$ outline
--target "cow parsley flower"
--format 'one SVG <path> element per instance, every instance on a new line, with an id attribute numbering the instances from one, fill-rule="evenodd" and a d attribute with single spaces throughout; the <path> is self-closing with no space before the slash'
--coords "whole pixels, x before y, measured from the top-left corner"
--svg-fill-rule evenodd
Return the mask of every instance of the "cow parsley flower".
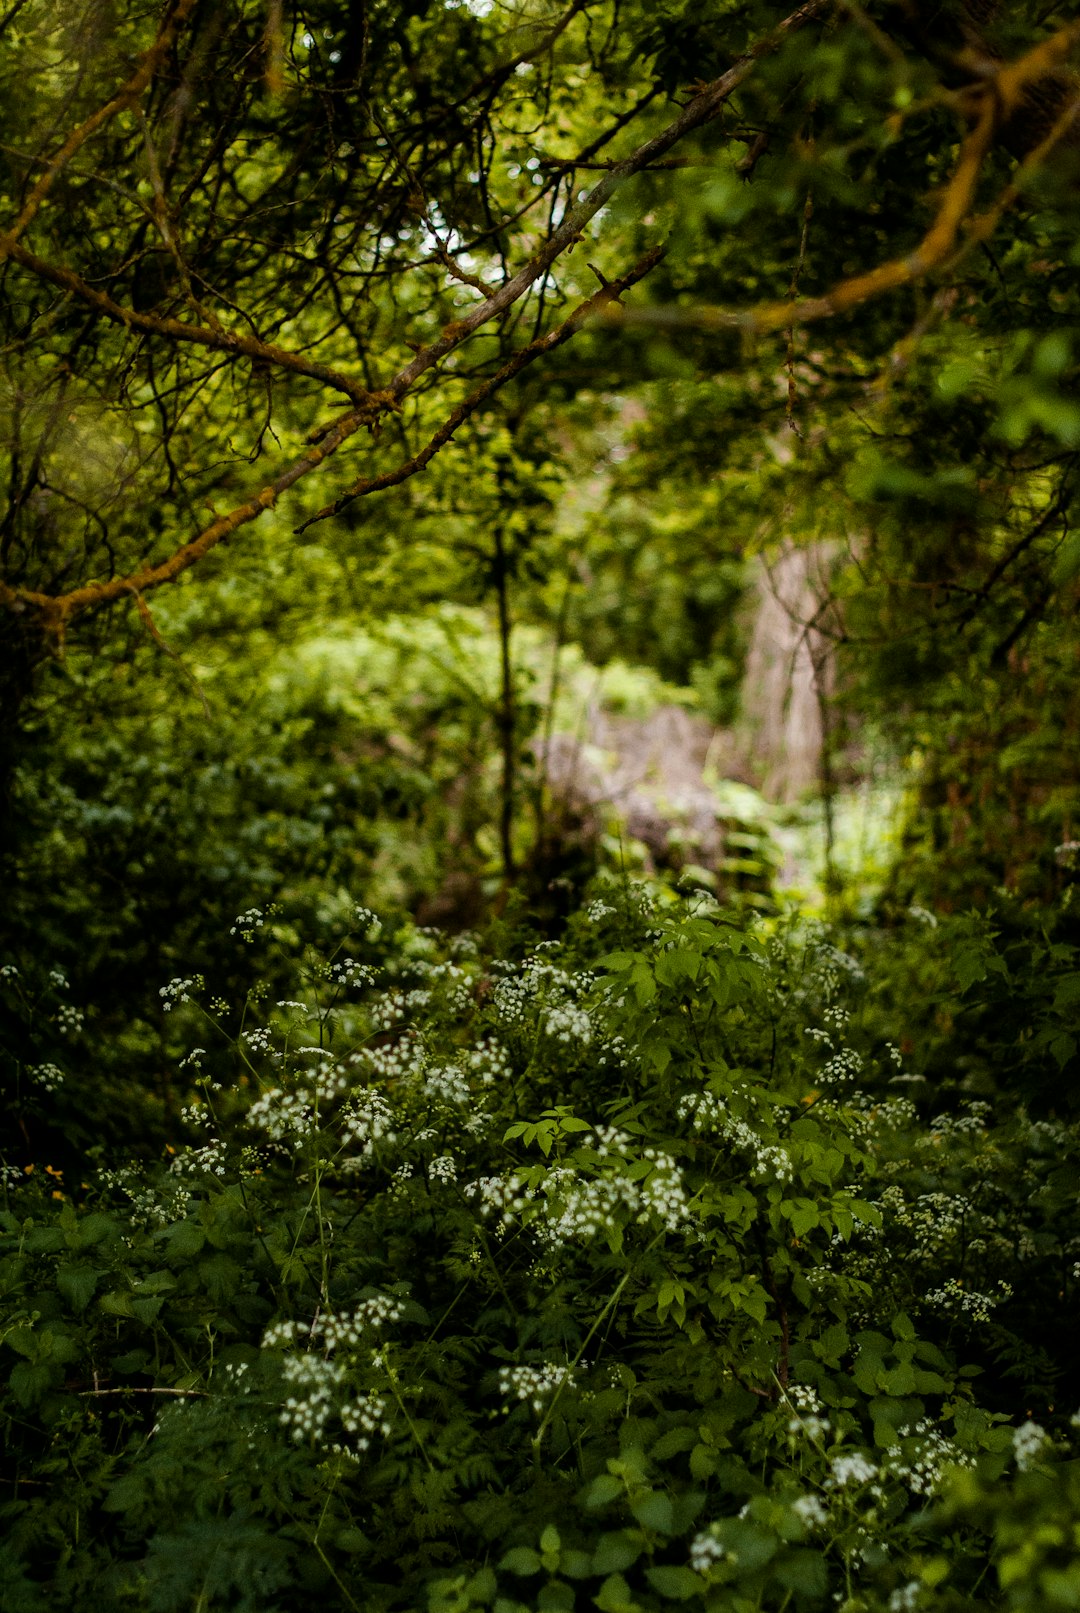
<path id="1" fill-rule="evenodd" d="M 527 1365 L 499 1368 L 499 1387 L 504 1411 L 509 1410 L 509 1402 L 514 1399 L 528 1402 L 535 1413 L 541 1413 L 546 1399 L 565 1385 L 573 1385 L 575 1370 L 572 1366 L 547 1363 L 540 1367 Z M 587 1363 L 582 1361 L 576 1365 L 585 1369 Z"/>
<path id="2" fill-rule="evenodd" d="M 1013 1431 L 1013 1452 L 1018 1470 L 1024 1472 L 1029 1470 L 1044 1457 L 1051 1443 L 1050 1437 L 1042 1427 L 1033 1421 L 1029 1420 Z"/>

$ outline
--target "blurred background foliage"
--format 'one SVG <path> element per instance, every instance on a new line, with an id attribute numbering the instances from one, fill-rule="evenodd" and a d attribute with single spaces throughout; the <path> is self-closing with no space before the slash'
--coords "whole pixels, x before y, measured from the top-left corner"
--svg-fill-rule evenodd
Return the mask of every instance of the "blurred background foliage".
<path id="1" fill-rule="evenodd" d="M 913 904 L 942 914 L 992 906 L 1015 937 L 1073 936 L 1067 862 L 1078 819 L 1076 389 L 1078 144 L 1065 119 L 1076 82 L 1067 54 L 1030 84 L 989 145 L 951 253 L 890 291 L 767 329 L 721 315 L 789 298 L 822 298 L 884 261 L 906 261 L 930 229 L 978 116 L 980 83 L 1069 27 L 1068 7 L 835 3 L 805 7 L 781 39 L 785 8 L 769 3 L 547 5 L 539 0 L 299 0 L 166 9 L 176 26 L 148 88 L 64 161 L 3 264 L 0 435 L 9 506 L 2 525 L 3 883 L 0 953 L 41 988 L 60 969 L 89 1014 L 76 1046 L 10 996 L 3 1039 L 9 1074 L 46 1053 L 96 1075 L 57 1125 L 79 1138 L 159 1136 L 172 1098 L 164 1028 L 146 1021 L 144 983 L 209 968 L 236 912 L 276 900 L 331 928 L 347 894 L 454 929 L 520 910 L 552 934 L 597 868 L 642 870 L 772 912 L 792 901 L 883 933 Z M 165 587 L 74 614 L 61 637 L 41 600 L 157 563 L 319 436 L 347 384 L 377 390 L 533 261 L 593 184 L 669 126 L 703 86 L 773 39 L 715 114 L 624 179 L 529 289 L 438 360 L 327 464 Z M 31 0 L 4 15 L 2 207 L 17 220 L 64 132 L 91 114 L 152 43 L 154 20 L 127 6 L 57 9 Z M 421 472 L 302 526 L 329 498 L 409 461 L 471 390 L 656 245 L 666 254 L 617 309 L 498 385 Z M 625 796 L 633 727 L 669 709 L 692 724 L 676 784 L 645 748 L 640 767 L 667 848 L 635 835 Z M 687 837 L 686 769 L 711 796 L 725 846 L 714 856 Z M 152 1126 L 124 1087 L 134 1036 L 161 1072 Z M 582 764 L 578 782 L 552 764 L 554 741 Z"/>

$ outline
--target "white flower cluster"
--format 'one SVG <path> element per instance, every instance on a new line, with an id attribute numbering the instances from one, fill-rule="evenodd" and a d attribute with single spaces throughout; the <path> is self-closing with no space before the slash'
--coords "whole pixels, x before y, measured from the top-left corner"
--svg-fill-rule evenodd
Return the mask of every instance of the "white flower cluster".
<path id="1" fill-rule="evenodd" d="M 839 985 L 841 973 L 846 975 L 851 982 L 858 984 L 865 980 L 865 973 L 858 960 L 830 943 L 817 947 L 817 960 L 821 973 L 821 982 L 828 995 L 834 994 Z"/>
<path id="2" fill-rule="evenodd" d="M 766 1181 L 787 1182 L 793 1178 L 793 1166 L 787 1150 L 781 1145 L 765 1143 L 748 1123 L 731 1116 L 721 1101 L 708 1090 L 695 1094 L 686 1094 L 679 1100 L 677 1112 L 680 1119 L 691 1118 L 695 1131 L 716 1133 L 733 1147 L 743 1150 L 750 1156 L 752 1174 Z"/>
<path id="3" fill-rule="evenodd" d="M 809 1385 L 795 1384 L 788 1389 L 787 1397 L 793 1411 L 787 1422 L 788 1438 L 804 1437 L 812 1442 L 820 1444 L 830 1428 L 830 1420 L 824 1416 L 824 1409 L 816 1392 Z"/>
<path id="4" fill-rule="evenodd" d="M 263 927 L 265 915 L 262 910 L 255 906 L 238 915 L 230 929 L 230 934 L 235 935 L 239 933 L 244 941 L 249 943 L 253 940 L 255 931 Z"/>
<path id="5" fill-rule="evenodd" d="M 690 1566 L 693 1571 L 704 1576 L 715 1566 L 723 1562 L 731 1560 L 732 1554 L 723 1547 L 710 1529 L 697 1534 L 691 1544 L 690 1551 Z"/>
<path id="6" fill-rule="evenodd" d="M 316 1127 L 313 1105 L 309 1093 L 301 1090 L 287 1091 L 282 1088 L 270 1088 L 257 1099 L 248 1112 L 248 1123 L 260 1131 L 273 1143 L 300 1145 L 314 1134 Z"/>
<path id="7" fill-rule="evenodd" d="M 326 1056 L 324 1050 L 314 1047 L 304 1047 L 298 1050 L 302 1054 L 318 1060 L 305 1078 L 314 1103 L 322 1108 L 333 1103 L 351 1089 L 354 1081 L 344 1067 Z"/>
<path id="8" fill-rule="evenodd" d="M 482 1177 L 468 1184 L 463 1191 L 468 1199 L 479 1199 L 481 1212 L 485 1217 L 495 1214 L 503 1227 L 511 1225 L 515 1215 L 519 1214 L 532 1194 L 523 1194 L 519 1179 L 512 1174 L 506 1177 L 496 1176 Z"/>
<path id="9" fill-rule="evenodd" d="M 530 1225 L 550 1249 L 570 1243 L 587 1243 L 617 1226 L 620 1212 L 641 1224 L 660 1223 L 666 1230 L 677 1231 L 687 1218 L 689 1202 L 680 1172 L 671 1157 L 659 1150 L 646 1148 L 639 1157 L 653 1166 L 648 1175 L 640 1179 L 620 1170 L 594 1175 L 579 1175 L 566 1166 L 552 1166 L 546 1173 L 540 1198 L 515 1175 L 484 1177 L 465 1187 L 466 1197 L 479 1200 L 483 1215 L 497 1215 L 501 1226 L 507 1226 L 532 1203 L 540 1211 Z M 620 1157 L 630 1138 L 613 1128 L 598 1128 L 596 1153 L 601 1157 Z"/>
<path id="10" fill-rule="evenodd" d="M 920 1581 L 912 1580 L 894 1590 L 891 1594 L 887 1605 L 888 1613 L 913 1613 L 918 1608 L 922 1586 Z"/>
<path id="11" fill-rule="evenodd" d="M 767 1144 L 743 1121 L 731 1120 L 722 1128 L 725 1139 L 734 1146 L 741 1148 L 751 1156 L 751 1173 L 765 1181 L 773 1181 L 783 1184 L 791 1181 L 794 1173 L 790 1156 L 782 1145 Z"/>
<path id="12" fill-rule="evenodd" d="M 438 982 L 447 981 L 453 983 L 459 983 L 468 979 L 467 973 L 459 964 L 449 961 L 432 962 L 425 959 L 417 959 L 410 966 L 417 976 L 430 982 Z"/>
<path id="13" fill-rule="evenodd" d="M 585 908 L 585 917 L 590 923 L 599 924 L 604 918 L 616 915 L 617 910 L 600 899 L 596 899 Z"/>
<path id="14" fill-rule="evenodd" d="M 725 1107 L 715 1095 L 707 1090 L 700 1093 L 686 1094 L 679 1099 L 677 1107 L 677 1114 L 680 1119 L 692 1119 L 693 1126 L 696 1131 L 718 1130 L 726 1123 L 727 1116 Z"/>
<path id="15" fill-rule="evenodd" d="M 564 1003 L 548 1009 L 544 1021 L 544 1029 L 548 1036 L 564 1045 L 573 1042 L 588 1045 L 592 1039 L 593 1030 L 591 1017 L 585 1010 L 568 1003 Z"/>
<path id="16" fill-rule="evenodd" d="M 39 1065 L 26 1067 L 26 1075 L 30 1081 L 47 1093 L 55 1092 L 64 1082 L 65 1078 L 63 1072 L 53 1063 L 47 1062 Z"/>
<path id="17" fill-rule="evenodd" d="M 992 1310 L 1012 1296 L 1011 1284 L 999 1280 L 997 1294 L 989 1294 L 966 1288 L 959 1280 L 950 1277 L 942 1288 L 928 1292 L 924 1297 L 927 1304 L 940 1307 L 948 1313 L 966 1318 L 979 1324 L 988 1321 Z"/>
<path id="18" fill-rule="evenodd" d="M 492 1005 L 498 1018 L 509 1027 L 521 1027 L 526 1023 L 534 1006 L 542 1000 L 547 1002 L 549 1009 L 571 1005 L 576 997 L 594 984 L 595 976 L 587 970 L 575 976 L 535 955 L 526 959 L 517 975 L 503 974 L 492 991 Z M 550 1033 L 562 1039 L 562 1032 L 569 1027 L 558 1020 Z M 503 963 L 503 972 L 513 967 Z M 493 971 L 499 966 L 493 964 Z"/>
<path id="19" fill-rule="evenodd" d="M 280 1319 L 265 1330 L 262 1340 L 263 1350 L 290 1349 L 305 1339 L 310 1348 L 320 1341 L 323 1355 L 356 1348 L 373 1332 L 392 1326 L 405 1316 L 405 1305 L 399 1298 L 382 1293 L 377 1293 L 358 1303 L 353 1310 L 316 1315 L 310 1324 L 288 1319 Z"/>
<path id="20" fill-rule="evenodd" d="M 162 1006 L 164 1012 L 169 1012 L 178 1003 L 190 1001 L 192 993 L 203 989 L 205 982 L 203 976 L 195 975 L 190 977 L 176 977 L 167 984 L 159 989 L 159 995 L 163 1000 Z"/>
<path id="21" fill-rule="evenodd" d="M 12 981 L 19 978 L 20 972 L 16 965 L 8 963 L 0 967 L 0 980 L 8 981 Z"/>
<path id="22" fill-rule="evenodd" d="M 795 1498 L 791 1504 L 791 1510 L 809 1532 L 824 1527 L 828 1520 L 828 1508 L 818 1496 L 811 1494 L 805 1494 Z"/>
<path id="23" fill-rule="evenodd" d="M 509 1402 L 513 1399 L 528 1402 L 536 1414 L 542 1412 L 546 1397 L 553 1394 L 565 1384 L 574 1385 L 574 1370 L 571 1366 L 549 1363 L 539 1367 L 528 1366 L 502 1367 L 499 1371 L 499 1388 L 503 1401 L 504 1411 L 509 1409 Z M 584 1368 L 588 1364 L 582 1360 L 577 1366 Z"/>
<path id="24" fill-rule="evenodd" d="M 191 1050 L 180 1062 L 178 1068 L 183 1069 L 190 1067 L 197 1070 L 202 1070 L 202 1058 L 206 1055 L 207 1049 L 198 1047 Z"/>
<path id="25" fill-rule="evenodd" d="M 240 1039 L 254 1056 L 271 1055 L 273 1051 L 273 1044 L 272 1033 L 268 1027 L 258 1027 L 242 1032 Z"/>
<path id="26" fill-rule="evenodd" d="M 434 1158 L 430 1163 L 428 1169 L 429 1180 L 449 1184 L 455 1183 L 457 1176 L 457 1164 L 452 1154 L 446 1154 Z"/>
<path id="27" fill-rule="evenodd" d="M 369 940 L 375 940 L 382 930 L 382 922 L 374 912 L 362 904 L 354 904 L 353 919 L 355 929 Z"/>
<path id="28" fill-rule="evenodd" d="M 626 1038 L 619 1034 L 614 1034 L 603 1041 L 598 1049 L 597 1058 L 597 1064 L 602 1068 L 610 1066 L 618 1068 L 625 1066 L 628 1060 L 629 1048 Z"/>
<path id="29" fill-rule="evenodd" d="M 978 1136 L 985 1132 L 987 1121 L 993 1114 L 992 1105 L 980 1100 L 969 1100 L 963 1106 L 964 1113 L 957 1115 L 945 1114 L 937 1116 L 932 1121 L 929 1134 L 930 1146 L 938 1146 L 943 1142 L 966 1136 Z"/>
<path id="30" fill-rule="evenodd" d="M 1051 1443 L 1050 1437 L 1042 1427 L 1033 1421 L 1029 1420 L 1013 1431 L 1013 1453 L 1018 1470 L 1022 1472 L 1028 1471 L 1045 1456 Z"/>
<path id="31" fill-rule="evenodd" d="M 626 1176 L 602 1175 L 590 1178 L 579 1178 L 569 1171 L 555 1171 L 549 1173 L 545 1186 L 547 1197 L 544 1220 L 537 1224 L 537 1230 L 549 1246 L 554 1247 L 572 1242 L 588 1242 L 601 1235 L 615 1223 L 616 1213 L 621 1207 L 632 1214 L 639 1205 L 638 1185 Z"/>
<path id="32" fill-rule="evenodd" d="M 974 1458 L 963 1452 L 937 1429 L 930 1419 L 922 1419 L 913 1427 L 907 1426 L 897 1429 L 898 1439 L 912 1441 L 914 1450 L 906 1457 L 900 1444 L 889 1445 L 886 1453 L 889 1472 L 906 1483 L 914 1494 L 929 1496 L 935 1494 L 947 1467 L 973 1467 Z"/>
<path id="33" fill-rule="evenodd" d="M 973 1212 L 973 1204 L 964 1196 L 937 1192 L 919 1195 L 913 1202 L 906 1202 L 899 1187 L 894 1184 L 881 1193 L 881 1201 L 891 1211 L 897 1225 L 912 1231 L 917 1252 L 925 1254 L 937 1253 L 960 1233 Z"/>
<path id="34" fill-rule="evenodd" d="M 62 991 L 69 989 L 69 983 L 66 977 L 61 970 L 54 968 L 49 971 L 49 982 L 56 989 Z"/>
<path id="35" fill-rule="evenodd" d="M 370 1391 L 366 1397 L 347 1402 L 340 1407 L 339 1415 L 343 1430 L 352 1437 L 352 1447 L 348 1453 L 352 1455 L 352 1450 L 363 1452 L 370 1448 L 373 1436 L 388 1437 L 392 1430 L 392 1425 L 387 1413 L 386 1397 L 380 1395 L 375 1391 Z M 346 1454 L 345 1449 L 340 1445 L 336 1444 L 332 1447 L 337 1454 Z"/>
<path id="36" fill-rule="evenodd" d="M 878 1468 L 861 1452 L 851 1452 L 833 1457 L 830 1466 L 830 1474 L 825 1483 L 830 1488 L 843 1488 L 870 1483 L 878 1478 Z"/>
<path id="37" fill-rule="evenodd" d="M 334 1409 L 335 1393 L 344 1380 L 344 1368 L 337 1363 L 311 1353 L 285 1357 L 282 1368 L 285 1383 L 294 1391 L 285 1399 L 279 1418 L 296 1442 L 321 1440 Z"/>
<path id="38" fill-rule="evenodd" d="M 331 1313 L 313 1323 L 309 1335 L 312 1339 L 322 1336 L 324 1350 L 328 1352 L 357 1346 L 366 1334 L 394 1325 L 405 1316 L 405 1307 L 401 1300 L 389 1295 L 379 1293 L 359 1302 L 352 1312 Z"/>
<path id="39" fill-rule="evenodd" d="M 863 1061 L 861 1055 L 853 1049 L 845 1048 L 834 1053 L 818 1073 L 816 1079 L 824 1083 L 852 1081 L 858 1078 L 863 1068 Z"/>
<path id="40" fill-rule="evenodd" d="M 418 1077 L 423 1067 L 423 1050 L 418 1040 L 411 1032 L 407 1032 L 395 1043 L 373 1048 L 366 1048 L 350 1055 L 347 1062 L 350 1067 L 363 1071 L 366 1078 L 380 1086 L 392 1087 L 399 1082 Z"/>
<path id="41" fill-rule="evenodd" d="M 85 1018 L 83 1011 L 70 1004 L 60 1004 L 55 1017 L 55 1021 L 62 1035 L 72 1036 L 76 1035 L 81 1031 Z"/>
<path id="42" fill-rule="evenodd" d="M 484 1086 L 493 1086 L 509 1080 L 512 1070 L 510 1056 L 504 1047 L 493 1037 L 485 1037 L 466 1054 L 466 1065 L 471 1074 Z"/>
<path id="43" fill-rule="evenodd" d="M 379 1031 L 386 1031 L 403 1022 L 413 1014 L 420 1011 L 430 1003 L 431 994 L 428 990 L 418 989 L 407 992 L 395 989 L 383 992 L 371 1005 L 370 1011 L 374 1028 Z"/>
<path id="44" fill-rule="evenodd" d="M 387 1100 L 376 1090 L 369 1088 L 357 1092 L 342 1111 L 341 1141 L 348 1148 L 359 1148 L 361 1158 L 370 1158 L 377 1143 L 394 1144 L 398 1138 L 394 1128 L 394 1114 Z"/>
<path id="45" fill-rule="evenodd" d="M 374 984 L 375 974 L 373 969 L 349 956 L 340 961 L 330 964 L 327 971 L 327 978 L 338 987 L 365 986 Z"/>
<path id="46" fill-rule="evenodd" d="M 426 1098 L 437 1104 L 465 1107 L 472 1103 L 472 1096 L 466 1076 L 459 1066 L 449 1065 L 433 1066 L 425 1072 L 423 1080 L 423 1091 Z"/>
<path id="47" fill-rule="evenodd" d="M 172 1162 L 170 1168 L 171 1172 L 180 1175 L 197 1175 L 205 1171 L 222 1178 L 226 1175 L 226 1147 L 219 1139 L 212 1139 L 202 1147 L 184 1149 Z"/>
<path id="48" fill-rule="evenodd" d="M 670 1156 L 651 1147 L 642 1150 L 642 1157 L 652 1162 L 654 1168 L 641 1184 L 641 1211 L 638 1217 L 639 1221 L 658 1220 L 668 1231 L 675 1232 L 687 1217 L 689 1202 L 680 1172 Z"/>
<path id="49" fill-rule="evenodd" d="M 190 1192 L 180 1181 L 163 1183 L 156 1187 L 148 1186 L 135 1167 L 126 1167 L 116 1171 L 103 1170 L 98 1173 L 98 1179 L 104 1188 L 122 1191 L 131 1202 L 135 1216 L 161 1227 L 173 1224 L 185 1215 L 190 1201 Z"/>
<path id="50" fill-rule="evenodd" d="M 917 1122 L 918 1112 L 913 1102 L 908 1098 L 893 1096 L 882 1102 L 867 1100 L 871 1105 L 869 1112 L 878 1131 L 892 1130 L 903 1131 L 911 1128 Z"/>

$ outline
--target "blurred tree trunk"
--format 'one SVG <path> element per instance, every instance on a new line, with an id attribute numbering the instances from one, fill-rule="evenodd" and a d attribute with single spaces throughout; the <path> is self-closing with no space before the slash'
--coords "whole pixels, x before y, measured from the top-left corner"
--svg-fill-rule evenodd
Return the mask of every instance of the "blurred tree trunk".
<path id="1" fill-rule="evenodd" d="M 760 561 L 756 586 L 757 601 L 743 684 L 742 711 L 743 742 L 749 768 L 768 798 L 788 803 L 822 782 L 825 755 L 827 703 L 835 682 L 831 640 L 821 628 L 827 627 L 829 546 L 816 544 L 804 547 L 788 546 L 776 560 Z"/>

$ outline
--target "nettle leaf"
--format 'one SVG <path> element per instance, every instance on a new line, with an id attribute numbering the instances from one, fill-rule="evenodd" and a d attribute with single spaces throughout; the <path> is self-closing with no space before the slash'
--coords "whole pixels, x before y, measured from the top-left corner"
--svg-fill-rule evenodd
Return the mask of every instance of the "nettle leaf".
<path id="1" fill-rule="evenodd" d="M 62 1375 L 59 1366 L 45 1359 L 38 1362 L 23 1361 L 17 1364 L 12 1371 L 8 1381 L 13 1395 L 18 1404 L 26 1408 L 35 1406 L 49 1389 L 59 1382 Z"/>
<path id="2" fill-rule="evenodd" d="M 200 1253 L 206 1241 L 205 1229 L 192 1220 L 183 1220 L 170 1227 L 166 1235 L 169 1254 L 181 1262 L 186 1262 Z"/>
<path id="3" fill-rule="evenodd" d="M 665 1461 L 692 1448 L 697 1442 L 697 1434 L 695 1428 L 681 1427 L 670 1430 L 658 1440 L 649 1450 L 650 1460 Z"/>
<path id="4" fill-rule="evenodd" d="M 645 1569 L 645 1576 L 652 1588 L 667 1600 L 683 1601 L 700 1595 L 704 1587 L 701 1577 L 688 1567 L 682 1566 L 662 1566 Z"/>
<path id="5" fill-rule="evenodd" d="M 101 1296 L 98 1300 L 98 1308 L 109 1315 L 128 1318 L 132 1318 L 136 1315 L 133 1307 L 134 1297 L 129 1291 L 115 1290 Z"/>
<path id="6" fill-rule="evenodd" d="M 608 1505 L 624 1495 L 625 1488 L 622 1480 L 611 1474 L 601 1474 L 593 1480 L 585 1492 L 584 1503 L 587 1507 L 594 1508 Z"/>
<path id="7" fill-rule="evenodd" d="M 603 1583 L 593 1600 L 600 1613 L 639 1613 L 638 1605 L 634 1599 L 627 1582 L 621 1574 L 616 1573 L 609 1576 Z"/>
<path id="8" fill-rule="evenodd" d="M 575 1605 L 575 1595 L 572 1587 L 564 1582 L 553 1580 L 539 1588 L 537 1600 L 538 1613 L 573 1613 Z"/>
<path id="9" fill-rule="evenodd" d="M 561 1552 L 558 1568 L 561 1573 L 572 1579 L 581 1579 L 588 1578 L 597 1571 L 594 1566 L 593 1559 L 589 1552 L 577 1549 L 566 1549 Z"/>
<path id="10" fill-rule="evenodd" d="M 674 1531 L 674 1509 L 670 1497 L 658 1491 L 649 1491 L 644 1495 L 631 1501 L 631 1510 L 634 1516 L 642 1526 L 659 1534 L 670 1536 Z"/>
<path id="11" fill-rule="evenodd" d="M 823 1598 L 828 1588 L 828 1571 L 826 1561 L 821 1552 L 810 1549 L 803 1549 L 787 1553 L 776 1565 L 774 1571 L 778 1579 L 785 1589 L 801 1597 L 812 1598 Z"/>
<path id="12" fill-rule="evenodd" d="M 60 1268 L 57 1273 L 57 1289 L 75 1312 L 81 1314 L 86 1308 L 95 1291 L 98 1282 L 105 1273 L 102 1269 L 81 1265 Z"/>
<path id="13" fill-rule="evenodd" d="M 540 1572 L 542 1568 L 541 1556 L 533 1549 L 524 1545 L 510 1549 L 498 1563 L 499 1569 L 524 1577 L 532 1576 Z"/>
<path id="14" fill-rule="evenodd" d="M 645 1549 L 643 1536 L 635 1532 L 621 1531 L 602 1535 L 594 1550 L 592 1558 L 592 1573 L 597 1574 L 617 1574 L 633 1565 Z"/>

